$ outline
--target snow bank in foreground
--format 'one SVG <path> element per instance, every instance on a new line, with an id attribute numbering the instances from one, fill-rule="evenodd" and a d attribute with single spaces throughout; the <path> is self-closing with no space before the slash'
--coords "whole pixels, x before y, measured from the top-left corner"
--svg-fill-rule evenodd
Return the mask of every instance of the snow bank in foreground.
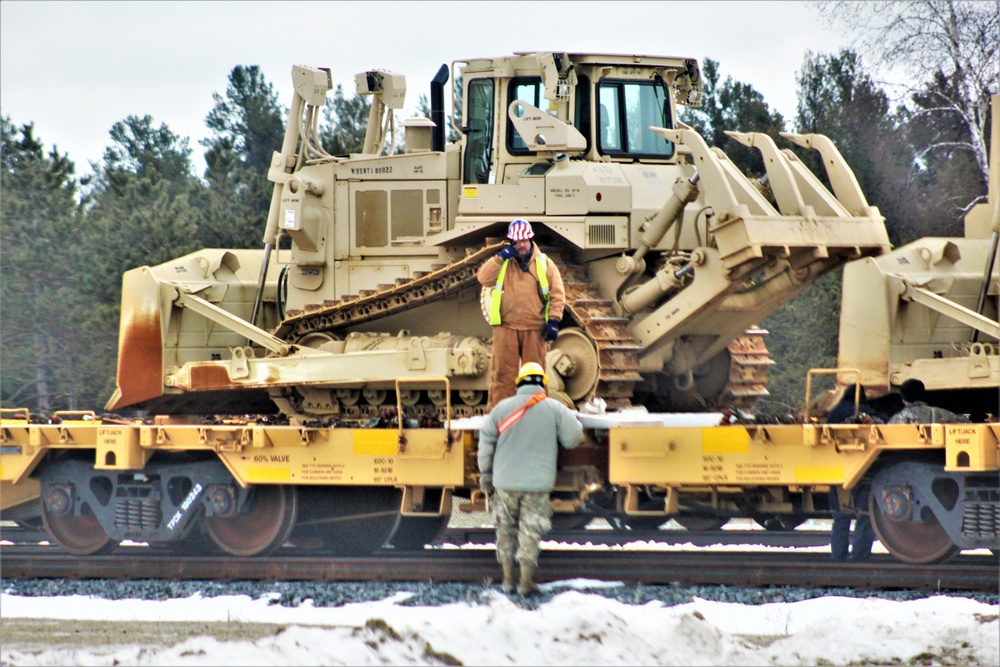
<path id="1" fill-rule="evenodd" d="M 481 665 L 826 665 L 907 663 L 1000 665 L 1000 624 L 997 607 L 967 599 L 941 596 L 906 602 L 838 597 L 753 606 L 700 600 L 668 608 L 657 602 L 636 607 L 571 589 L 534 610 L 523 609 L 497 592 L 486 591 L 487 604 L 428 607 L 399 606 L 409 595 L 401 594 L 382 601 L 320 609 L 308 603 L 296 608 L 281 607 L 268 600 L 234 596 L 153 601 L 133 600 L 113 601 L 84 597 L 40 598 L 0 595 L 3 618 L 43 618 L 145 622 L 214 621 L 233 623 L 274 623 L 288 626 L 274 635 L 253 641 L 221 642 L 209 637 L 194 637 L 172 647 L 106 646 L 89 649 L 13 650 L 5 646 L 0 654 L 3 665 L 315 665 L 448 664 Z M 582 588 L 585 582 L 561 582 Z"/>

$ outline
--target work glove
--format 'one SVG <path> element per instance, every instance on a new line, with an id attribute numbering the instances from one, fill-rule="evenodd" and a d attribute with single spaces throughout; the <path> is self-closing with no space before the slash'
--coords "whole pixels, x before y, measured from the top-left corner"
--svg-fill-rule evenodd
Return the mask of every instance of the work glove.
<path id="1" fill-rule="evenodd" d="M 493 477 L 491 473 L 485 473 L 481 475 L 480 482 L 480 490 L 487 496 L 492 496 L 495 490 L 493 483 Z"/>
<path id="2" fill-rule="evenodd" d="M 543 339 L 546 341 L 553 341 L 557 338 L 559 330 L 559 321 L 555 319 L 549 319 L 547 323 L 544 325 L 543 332 Z"/>
<path id="3" fill-rule="evenodd" d="M 508 245 L 499 251 L 498 255 L 502 260 L 506 260 L 511 258 L 516 255 L 516 251 L 513 245 Z"/>

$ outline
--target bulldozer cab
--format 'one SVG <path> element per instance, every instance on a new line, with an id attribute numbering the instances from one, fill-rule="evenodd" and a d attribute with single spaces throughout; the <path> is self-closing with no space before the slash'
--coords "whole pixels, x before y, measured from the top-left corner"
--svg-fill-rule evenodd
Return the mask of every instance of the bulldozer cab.
<path id="1" fill-rule="evenodd" d="M 489 60 L 452 63 L 462 80 L 464 125 L 455 127 L 464 137 L 463 183 L 469 185 L 500 185 L 518 182 L 520 176 L 541 176 L 558 161 L 566 158 L 593 161 L 672 161 L 677 156 L 674 144 L 649 128 L 676 126 L 676 103 L 692 103 L 700 98 L 702 88 L 696 62 L 684 59 L 623 56 L 585 57 L 579 54 L 534 53 Z"/>

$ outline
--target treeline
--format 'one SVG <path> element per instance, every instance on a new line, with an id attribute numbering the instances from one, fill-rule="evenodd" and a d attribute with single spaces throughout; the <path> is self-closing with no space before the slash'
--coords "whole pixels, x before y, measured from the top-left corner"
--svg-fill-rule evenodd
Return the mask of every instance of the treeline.
<path id="1" fill-rule="evenodd" d="M 257 66 L 237 66 L 231 71 L 224 94 L 213 94 L 214 106 L 205 121 L 211 135 L 203 141 L 205 174 L 195 175 L 190 142 L 148 116 L 129 116 L 110 128 L 111 142 L 91 177 L 77 178 L 74 163 L 36 137 L 31 123 L 18 125 L 4 115 L 0 129 L 0 225 L 0 403 L 5 408 L 26 407 L 34 411 L 101 409 L 114 388 L 121 275 L 130 268 L 161 263 L 202 247 L 259 248 L 273 187 L 266 179 L 271 153 L 281 146 L 287 112 Z M 969 71 L 937 69 L 897 104 L 868 71 L 857 53 L 847 50 L 835 55 L 807 54 L 798 75 L 798 109 L 795 119 L 784 119 L 750 84 L 723 77 L 719 62 L 704 61 L 705 97 L 702 108 L 684 113 L 683 119 L 729 155 L 750 176 L 764 175 L 759 155 L 729 139 L 723 131 L 766 132 L 787 148 L 778 131 L 815 132 L 830 135 L 854 170 L 867 197 L 885 215 L 892 243 L 899 244 L 927 235 L 961 235 L 964 212 L 987 193 L 986 177 L 970 145 L 983 140 L 988 123 L 982 122 L 980 137 L 957 115 L 942 108 L 941 99 L 988 94 L 988 89 L 969 85 Z M 772 373 L 770 406 L 800 404 L 806 368 L 835 365 L 840 275 L 829 275 L 761 324 L 772 332 L 766 342 L 778 364 Z M 328 153 L 340 155 L 361 150 L 369 102 L 358 96 L 347 98 L 338 86 L 323 113 L 322 140 Z M 817 174 L 825 173 L 813 154 L 799 152 Z"/>

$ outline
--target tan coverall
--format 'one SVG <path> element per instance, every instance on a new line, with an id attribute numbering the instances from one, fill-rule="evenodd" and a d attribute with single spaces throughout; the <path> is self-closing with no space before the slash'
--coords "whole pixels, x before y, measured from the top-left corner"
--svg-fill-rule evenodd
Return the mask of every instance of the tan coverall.
<path id="1" fill-rule="evenodd" d="M 532 243 L 532 254 L 526 263 L 527 271 L 522 270 L 516 257 L 510 259 L 505 275 L 501 303 L 501 324 L 493 327 L 492 357 L 488 409 L 492 409 L 500 401 L 515 394 L 515 379 L 522 364 L 535 361 L 544 367 L 548 346 L 542 336 L 546 320 L 537 273 L 537 256 L 541 253 L 536 245 Z M 565 305 L 565 291 L 560 271 L 551 258 L 547 258 L 546 274 L 548 279 L 550 300 L 548 319 L 561 320 Z M 479 282 L 485 287 L 494 287 L 504 260 L 495 255 L 483 263 L 477 274 Z"/>

